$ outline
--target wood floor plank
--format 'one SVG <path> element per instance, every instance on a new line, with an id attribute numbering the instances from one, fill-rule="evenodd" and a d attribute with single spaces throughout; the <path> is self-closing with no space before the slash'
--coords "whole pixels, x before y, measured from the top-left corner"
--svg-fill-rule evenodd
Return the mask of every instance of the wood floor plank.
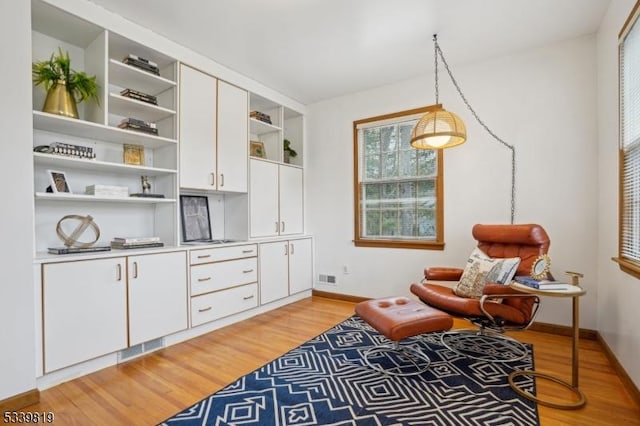
<path id="1" fill-rule="evenodd" d="M 22 411 L 53 411 L 56 417 L 56 425 L 151 425 L 156 424 L 250 372 L 325 331 L 353 314 L 355 303 L 316 297 L 312 297 L 238 323 L 128 362 L 99 371 L 41 392 L 39 403 L 26 408 Z M 640 408 L 626 391 L 599 342 L 581 339 L 580 346 L 580 387 L 587 397 L 587 405 L 579 410 L 568 411 L 539 406 L 541 425 L 640 425 Z M 514 338 L 533 344 L 536 369 L 570 381 L 571 369 L 571 338 L 532 331 L 510 334 Z M 537 380 L 538 395 L 562 395 L 563 390 L 541 380 Z M 457 318 L 454 322 L 454 328 L 469 328 L 469 323 Z"/>

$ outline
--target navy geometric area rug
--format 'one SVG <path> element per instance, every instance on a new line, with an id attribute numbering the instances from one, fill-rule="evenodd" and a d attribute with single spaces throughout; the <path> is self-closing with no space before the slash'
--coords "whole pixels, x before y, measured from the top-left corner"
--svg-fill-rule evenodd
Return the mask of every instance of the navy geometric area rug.
<path id="1" fill-rule="evenodd" d="M 539 425 L 537 404 L 519 396 L 508 385 L 508 374 L 516 369 L 534 369 L 532 347 L 524 360 L 505 363 L 492 363 L 471 359 L 455 353 L 440 345 L 440 333 L 425 334 L 404 340 L 402 344 L 418 348 L 432 359 L 427 371 L 418 375 L 405 377 L 391 376 L 375 371 L 366 365 L 362 354 L 371 347 L 389 342 L 356 315 L 238 380 L 165 421 L 161 425 L 272 425 L 287 426 L 334 425 Z M 535 395 L 533 379 L 521 376 L 519 385 Z"/>

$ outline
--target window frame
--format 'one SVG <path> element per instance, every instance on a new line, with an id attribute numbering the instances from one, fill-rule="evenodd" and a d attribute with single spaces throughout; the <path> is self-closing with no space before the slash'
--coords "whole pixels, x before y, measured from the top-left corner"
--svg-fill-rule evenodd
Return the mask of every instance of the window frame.
<path id="1" fill-rule="evenodd" d="M 382 239 L 368 238 L 363 238 L 361 234 L 361 219 L 360 168 L 358 127 L 362 125 L 380 121 L 394 120 L 415 115 L 423 115 L 428 112 L 437 109 L 438 105 L 433 105 L 358 120 L 353 122 L 353 150 L 354 172 L 354 185 L 353 189 L 354 199 L 354 246 L 361 247 L 398 248 L 413 249 L 444 250 L 444 201 L 443 190 L 444 184 L 443 149 L 436 150 L 437 166 L 437 174 L 435 182 L 436 206 L 435 210 L 436 226 L 436 240 L 412 240 L 397 238 L 386 238 Z"/>
<path id="2" fill-rule="evenodd" d="M 626 220 L 625 211 L 625 181 L 624 171 L 626 155 L 628 148 L 624 146 L 623 123 L 624 118 L 623 99 L 623 47 L 626 37 L 636 24 L 640 25 L 640 1 L 637 1 L 625 22 L 618 36 L 618 87 L 619 123 L 618 132 L 619 148 L 618 169 L 619 173 L 618 182 L 618 196 L 619 200 L 618 213 L 618 256 L 611 259 L 618 263 L 619 267 L 622 271 L 640 279 L 640 260 L 636 260 L 623 255 L 624 249 L 624 236 L 627 231 L 625 227 Z M 629 149 L 631 155 L 638 146 L 634 146 Z M 640 227 L 637 229 L 632 229 L 632 232 L 640 232 Z M 640 32 L 640 26 L 634 29 Z"/>

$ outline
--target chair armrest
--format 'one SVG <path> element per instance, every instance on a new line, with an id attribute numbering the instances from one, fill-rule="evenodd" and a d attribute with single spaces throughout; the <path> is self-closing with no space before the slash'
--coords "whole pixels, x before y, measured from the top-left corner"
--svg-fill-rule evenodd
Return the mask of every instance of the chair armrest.
<path id="1" fill-rule="evenodd" d="M 459 281 L 463 273 L 463 269 L 459 268 L 439 267 L 429 267 L 424 269 L 424 276 L 425 280 L 453 281 Z"/>

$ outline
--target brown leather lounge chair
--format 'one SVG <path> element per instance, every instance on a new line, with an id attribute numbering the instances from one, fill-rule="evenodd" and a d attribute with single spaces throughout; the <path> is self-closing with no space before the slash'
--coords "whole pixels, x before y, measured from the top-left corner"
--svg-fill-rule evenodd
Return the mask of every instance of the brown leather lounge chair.
<path id="1" fill-rule="evenodd" d="M 442 344 L 454 351 L 476 359 L 504 362 L 522 359 L 527 353 L 526 347 L 515 339 L 505 336 L 502 332 L 514 330 L 523 330 L 529 327 L 535 318 L 539 305 L 538 297 L 519 292 L 506 285 L 487 282 L 478 297 L 460 297 L 455 293 L 453 288 L 432 282 L 433 280 L 444 281 L 459 281 L 463 274 L 463 268 L 426 267 L 423 282 L 411 284 L 411 292 L 426 304 L 456 316 L 467 318 L 479 328 L 467 330 L 454 330 L 442 334 Z M 472 235 L 478 242 L 477 247 L 490 258 L 521 258 L 515 275 L 530 275 L 533 262 L 541 255 L 547 253 L 550 243 L 549 237 L 543 228 L 536 224 L 492 225 L 476 224 L 472 230 Z"/>

